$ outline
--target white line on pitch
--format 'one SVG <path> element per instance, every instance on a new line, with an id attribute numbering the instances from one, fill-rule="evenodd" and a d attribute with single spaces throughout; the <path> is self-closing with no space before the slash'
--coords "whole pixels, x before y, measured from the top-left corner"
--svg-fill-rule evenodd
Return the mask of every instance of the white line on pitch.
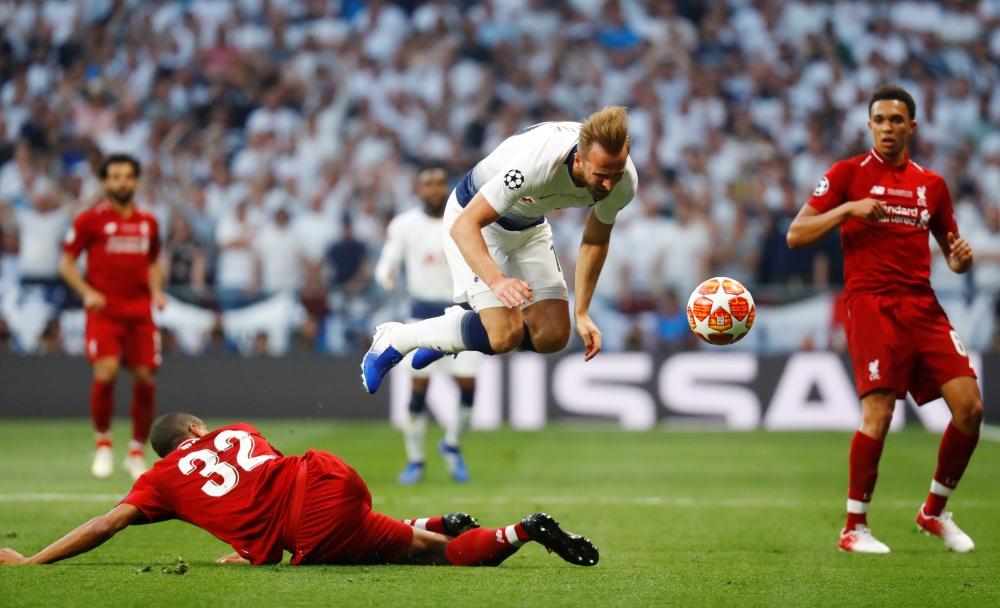
<path id="1" fill-rule="evenodd" d="M 53 493 L 39 493 L 37 494 L 0 494 L 0 502 L 118 502 L 125 496 L 122 494 L 75 494 Z"/>

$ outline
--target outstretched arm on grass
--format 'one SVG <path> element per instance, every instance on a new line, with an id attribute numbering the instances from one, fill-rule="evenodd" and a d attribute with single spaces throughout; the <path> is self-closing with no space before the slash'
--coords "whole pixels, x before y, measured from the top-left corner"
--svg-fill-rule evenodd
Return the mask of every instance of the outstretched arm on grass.
<path id="1" fill-rule="evenodd" d="M 105 515 L 96 517 L 84 524 L 29 559 L 9 548 L 0 549 L 0 564 L 45 564 L 52 563 L 87 552 L 99 546 L 111 538 L 118 532 L 132 524 L 141 523 L 146 518 L 139 509 L 132 505 L 123 503 L 118 505 Z"/>

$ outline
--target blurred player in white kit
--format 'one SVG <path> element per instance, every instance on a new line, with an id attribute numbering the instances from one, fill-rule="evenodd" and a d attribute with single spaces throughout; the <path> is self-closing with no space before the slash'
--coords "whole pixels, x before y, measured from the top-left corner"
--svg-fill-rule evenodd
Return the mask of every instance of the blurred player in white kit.
<path id="1" fill-rule="evenodd" d="M 418 369 L 452 352 L 475 351 L 492 355 L 518 350 L 554 354 L 568 344 L 573 320 L 586 348 L 585 360 L 593 358 L 601 349 L 601 333 L 589 316 L 589 305 L 607 254 L 611 232 L 619 211 L 631 201 L 637 189 L 637 173 L 629 155 L 628 116 L 624 107 L 614 105 L 594 113 L 584 122 L 548 122 L 524 128 L 503 142 L 467 174 L 450 196 L 444 213 L 444 247 L 454 282 L 454 301 L 471 305 L 471 312 L 453 305 L 444 315 L 410 324 L 388 323 L 379 326 L 361 367 L 363 384 L 368 393 L 376 392 L 387 372 L 413 350 L 412 366 Z M 584 231 L 576 266 L 574 310 L 570 318 L 568 289 L 552 243 L 552 229 L 543 216 L 548 210 L 591 207 Z"/>
<path id="2" fill-rule="evenodd" d="M 445 227 L 443 219 L 449 194 L 448 175 L 444 168 L 434 167 L 422 170 L 417 177 L 417 193 L 423 202 L 423 207 L 410 210 L 394 218 L 387 229 L 387 240 L 375 269 L 375 277 L 379 284 L 388 291 L 394 289 L 400 264 L 405 268 L 407 292 L 411 299 L 410 323 L 441 316 L 453 303 L 454 285 L 444 246 Z M 460 448 L 460 441 L 470 422 L 475 391 L 475 377 L 482 353 L 467 351 L 452 357 L 444 357 L 418 370 L 407 364 L 412 377 L 412 393 L 407 420 L 403 430 L 408 463 L 398 480 L 401 485 L 412 485 L 423 479 L 425 472 L 424 444 L 428 419 L 426 399 L 431 373 L 440 372 L 454 377 L 459 386 L 461 395 L 457 415 L 447 424 L 445 436 L 437 446 L 455 482 L 465 483 L 470 479 Z"/>

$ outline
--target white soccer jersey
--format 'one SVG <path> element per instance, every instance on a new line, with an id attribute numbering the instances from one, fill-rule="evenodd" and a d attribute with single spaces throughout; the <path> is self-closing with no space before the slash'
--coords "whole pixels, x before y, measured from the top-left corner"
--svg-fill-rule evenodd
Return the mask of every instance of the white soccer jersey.
<path id="1" fill-rule="evenodd" d="M 449 303 L 453 301 L 453 284 L 452 275 L 444 250 L 444 227 L 442 218 L 434 218 L 426 214 L 421 207 L 399 214 L 388 226 L 387 238 L 375 270 L 375 279 L 383 285 L 391 273 L 397 271 L 402 262 L 405 267 L 409 295 L 416 300 L 437 303 Z M 444 312 L 439 309 L 433 317 Z"/>
<path id="2" fill-rule="evenodd" d="M 544 222 L 544 213 L 555 209 L 593 206 L 598 219 L 606 224 L 613 224 L 619 211 L 633 199 L 637 185 L 637 173 L 630 157 L 627 162 L 625 176 L 612 190 L 607 197 L 595 203 L 587 188 L 575 186 L 570 174 L 582 123 L 572 122 L 546 122 L 523 129 L 501 143 L 491 154 L 476 165 L 465 177 L 455 190 L 459 205 L 466 207 L 477 192 L 481 192 L 489 203 L 502 217 L 496 224 L 507 230 L 521 230 Z"/>

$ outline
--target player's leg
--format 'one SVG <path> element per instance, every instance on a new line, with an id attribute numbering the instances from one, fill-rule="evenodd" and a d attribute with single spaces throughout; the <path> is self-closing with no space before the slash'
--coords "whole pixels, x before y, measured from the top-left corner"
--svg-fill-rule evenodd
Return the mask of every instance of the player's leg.
<path id="1" fill-rule="evenodd" d="M 439 445 L 439 452 L 445 461 L 454 481 L 461 483 L 468 483 L 469 475 L 461 450 L 461 439 L 470 426 L 475 393 L 475 377 L 462 377 L 456 376 L 455 379 L 459 386 L 460 392 L 460 400 L 455 417 L 447 424 L 445 434 Z"/>
<path id="2" fill-rule="evenodd" d="M 125 340 L 125 360 L 129 367 L 133 393 L 130 411 L 132 423 L 132 435 L 129 445 L 129 452 L 123 464 L 135 480 L 147 469 L 144 454 L 144 446 L 148 439 L 156 411 L 155 388 L 155 372 L 161 362 L 159 333 L 155 326 L 150 323 L 143 323 L 131 327 Z"/>
<path id="3" fill-rule="evenodd" d="M 881 553 L 888 552 L 888 547 L 873 538 L 867 527 L 867 514 L 878 476 L 878 465 L 891 421 L 897 393 L 891 389 L 878 389 L 862 397 L 863 420 L 861 426 L 852 439 L 849 460 L 850 464 L 849 487 L 847 506 L 847 521 L 839 545 L 842 550 Z"/>
<path id="4" fill-rule="evenodd" d="M 558 522 L 545 513 L 535 513 L 524 518 L 518 523 L 495 529 L 477 528 L 464 533 L 448 542 L 445 548 L 447 563 L 454 566 L 496 566 L 515 553 L 526 543 L 532 541 L 537 542 L 570 563 L 583 566 L 594 566 L 599 560 L 599 551 L 588 539 L 562 530 Z"/>
<path id="5" fill-rule="evenodd" d="M 96 452 L 91 471 L 96 478 L 109 478 L 113 472 L 113 450 L 111 432 L 111 427 L 114 410 L 114 392 L 115 382 L 120 366 L 124 328 L 119 324 L 98 313 L 88 313 L 86 319 L 85 336 L 86 354 L 93 367 L 93 379 L 90 395 L 91 416 L 95 429 Z"/>
<path id="6" fill-rule="evenodd" d="M 411 398 L 403 431 L 408 464 L 398 478 L 398 482 L 403 485 L 412 485 L 422 480 L 425 472 L 425 457 L 424 448 L 428 417 L 426 409 L 426 396 L 430 377 L 414 375 L 412 379 L 412 389 Z"/>
<path id="7" fill-rule="evenodd" d="M 941 393 L 954 416 L 943 434 L 939 449 L 937 466 L 927 500 L 918 512 L 917 523 L 926 532 L 941 537 L 949 549 L 959 552 L 967 552 L 974 549 L 974 542 L 952 521 L 952 514 L 944 510 L 949 496 L 956 488 L 966 468 L 977 445 L 983 416 L 983 407 L 976 379 L 969 376 L 961 376 L 948 381 L 941 386 Z"/>
<path id="8" fill-rule="evenodd" d="M 90 395 L 91 416 L 95 431 L 96 450 L 94 460 L 92 464 L 92 473 L 95 477 L 102 478 L 110 477 L 113 472 L 113 451 L 112 438 L 110 430 L 114 411 L 114 393 L 115 381 L 120 365 L 120 359 L 118 355 L 99 357 L 93 361 L 93 380 Z"/>
<path id="9" fill-rule="evenodd" d="M 424 530 L 451 537 L 456 537 L 470 530 L 480 527 L 476 519 L 467 513 L 461 512 L 456 512 L 437 517 L 427 518 L 404 519 L 399 521 L 416 529 Z"/>
<path id="10" fill-rule="evenodd" d="M 525 308 L 522 312 L 524 318 L 525 334 L 520 350 L 534 351 L 545 354 L 558 352 L 565 348 L 568 343 L 571 331 L 571 326 L 568 305 L 568 301 L 563 299 L 550 299 L 539 301 Z"/>

